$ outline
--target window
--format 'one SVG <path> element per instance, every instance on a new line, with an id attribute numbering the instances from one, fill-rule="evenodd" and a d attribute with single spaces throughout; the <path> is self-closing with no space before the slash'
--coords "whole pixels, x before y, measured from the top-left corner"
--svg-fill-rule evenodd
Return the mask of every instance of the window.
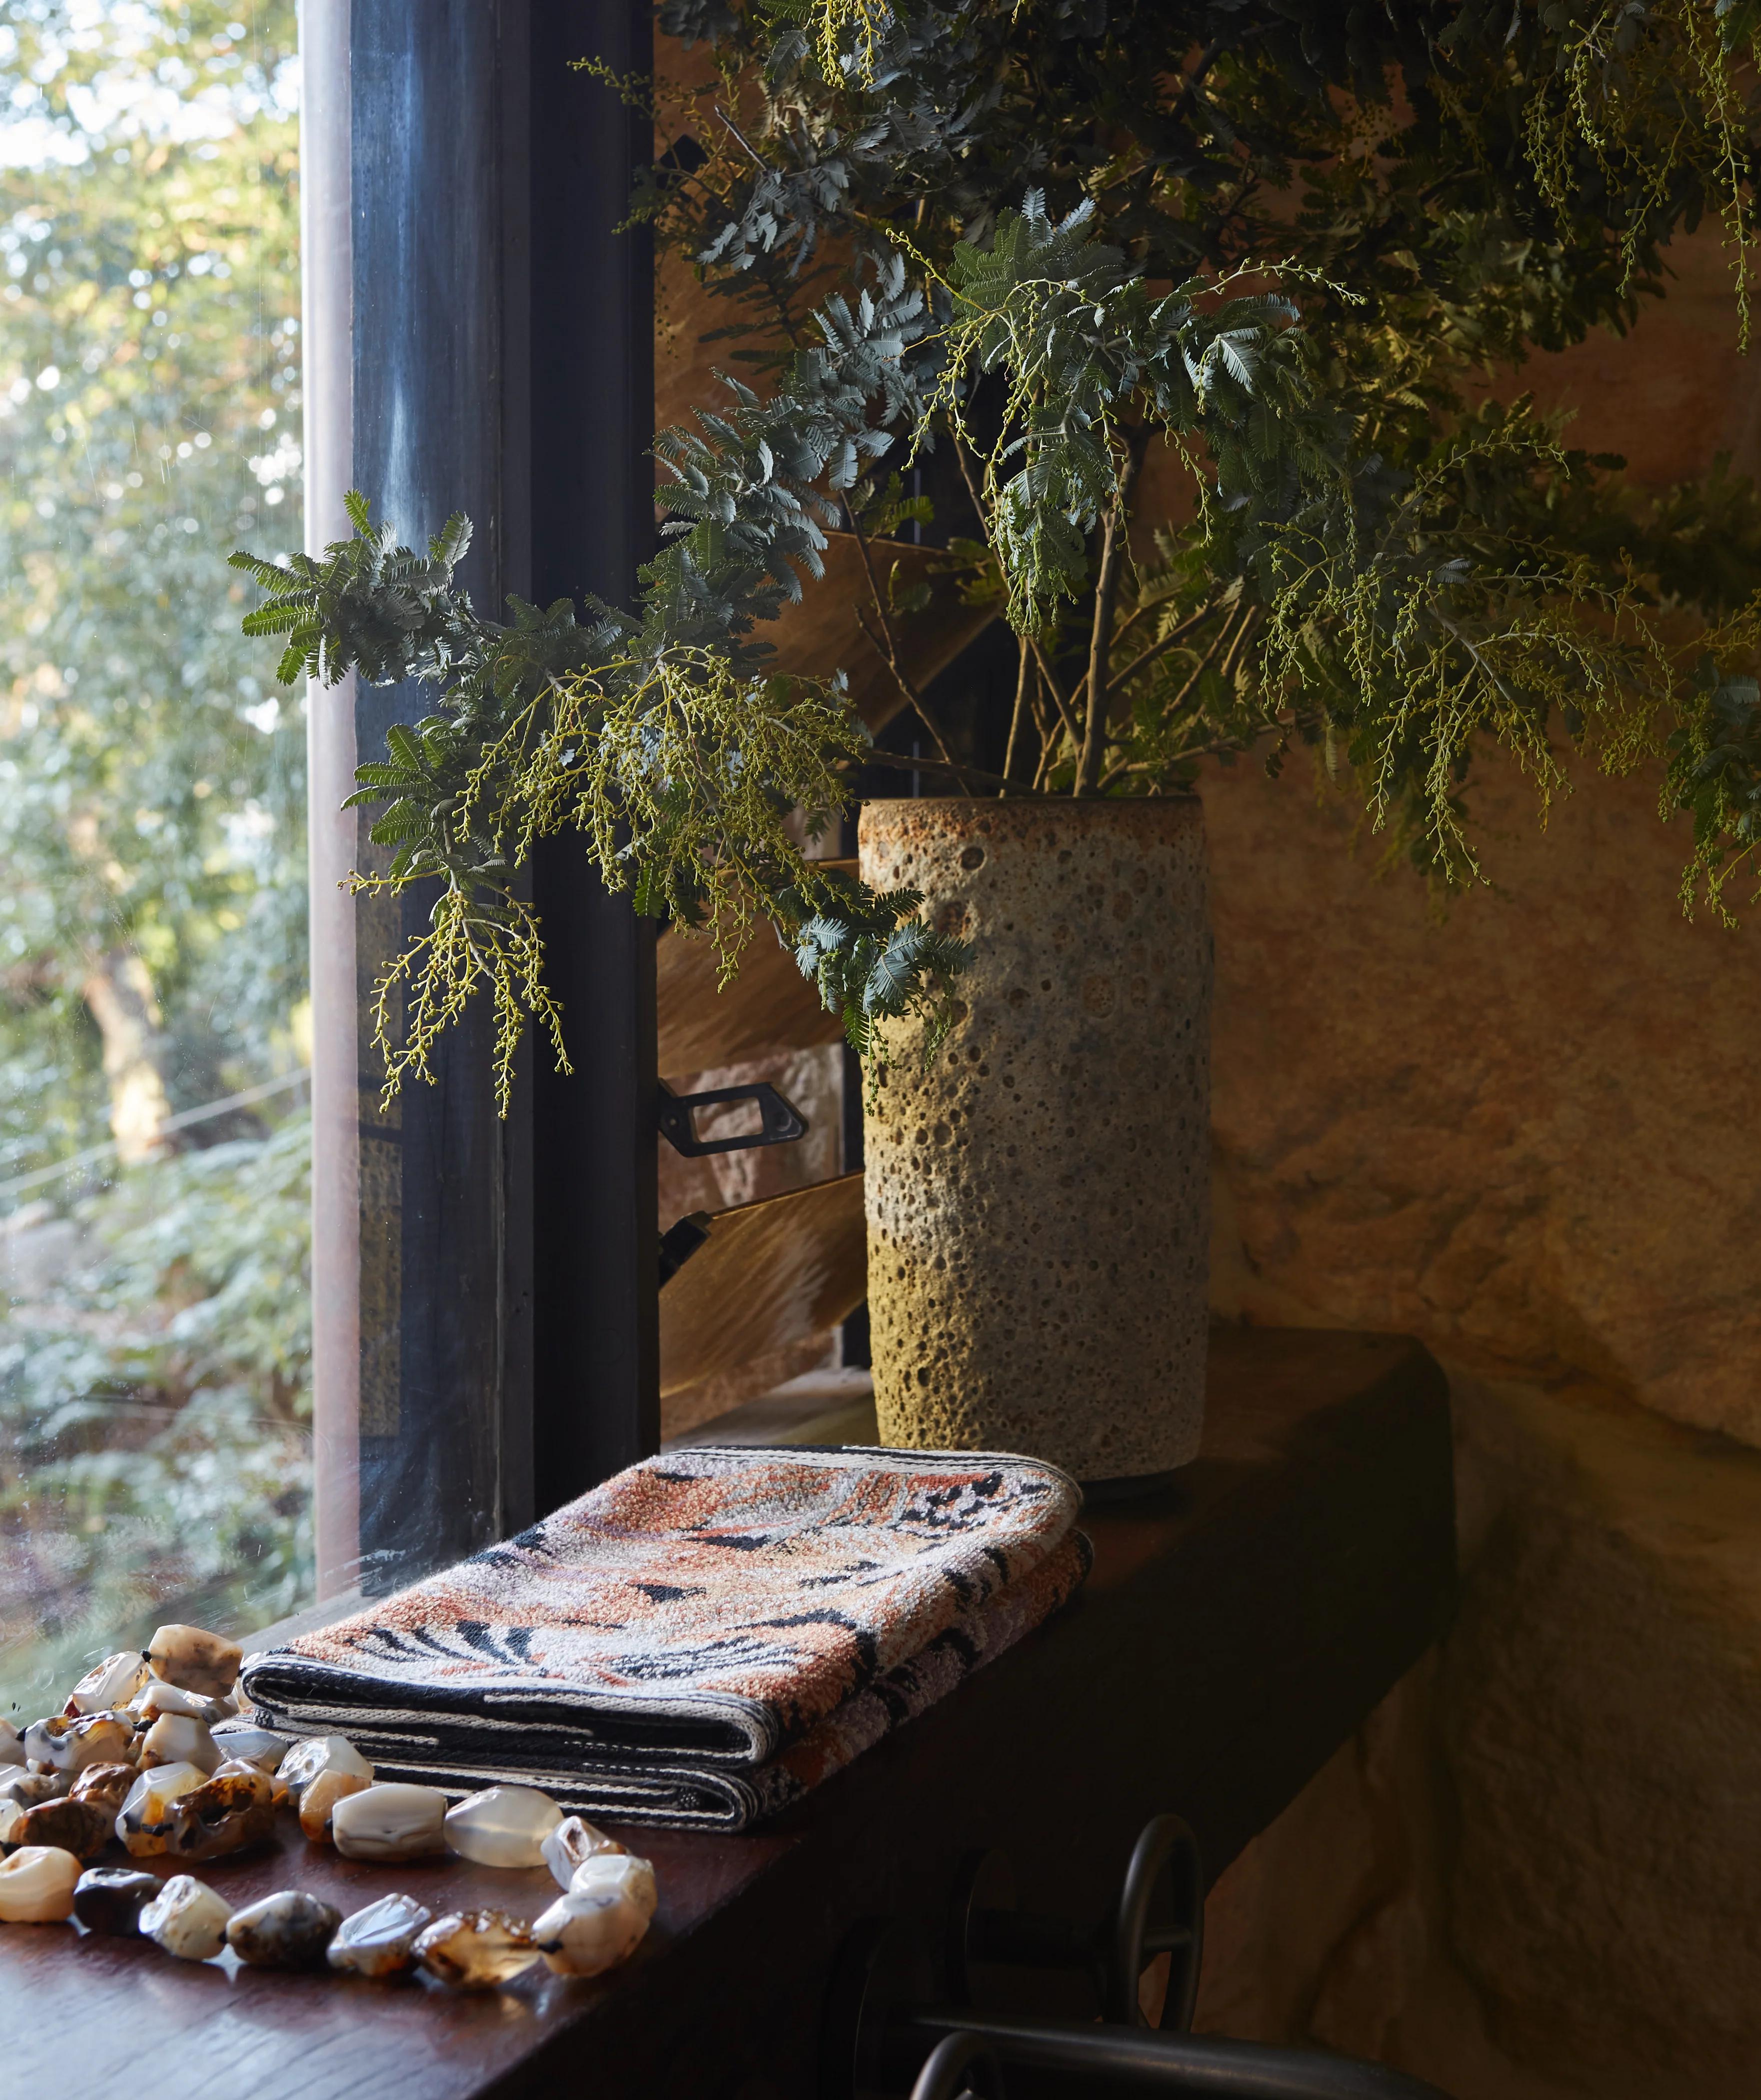
<path id="1" fill-rule="evenodd" d="M 0 1343 L 0 1711 L 15 1712 L 101 1652 L 172 1617 L 259 1624 L 302 1602 L 311 1586 L 305 736 L 302 697 L 274 686 L 272 660 L 238 632 L 245 592 L 225 557 L 239 543 L 272 553 L 298 546 L 302 527 L 294 0 L 174 5 L 135 0 L 23 0 L 0 28 L 0 1259 L 8 1310 Z"/>

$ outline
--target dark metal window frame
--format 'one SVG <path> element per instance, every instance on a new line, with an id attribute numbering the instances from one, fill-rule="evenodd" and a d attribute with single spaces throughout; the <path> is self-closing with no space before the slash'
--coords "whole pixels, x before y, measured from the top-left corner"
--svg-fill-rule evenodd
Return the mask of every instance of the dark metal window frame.
<path id="1" fill-rule="evenodd" d="M 365 822 L 336 821 L 329 805 L 355 759 L 377 754 L 390 723 L 427 711 L 421 689 L 356 689 L 352 682 L 313 695 L 318 1460 L 322 1588 L 382 1590 L 514 1530 L 658 1445 L 653 928 L 603 889 L 578 838 L 546 841 L 529 869 L 575 1071 L 563 1077 L 528 1043 L 511 1116 L 498 1120 L 491 1094 L 486 1010 L 444 1041 L 433 1086 L 412 1085 L 382 1111 L 369 1010 L 373 983 L 394 947 L 423 930 L 429 898 L 348 899 L 334 887 L 350 867 L 371 864 Z M 479 606 L 589 593 L 628 603 L 652 540 L 652 248 L 641 230 L 621 232 L 633 171 L 653 150 L 646 122 L 569 60 L 593 55 L 625 75 L 651 64 L 650 11 L 628 0 L 306 0 L 308 444 L 315 536 L 333 536 L 342 488 L 360 486 L 413 541 L 461 507 L 477 525 L 465 578 Z"/>

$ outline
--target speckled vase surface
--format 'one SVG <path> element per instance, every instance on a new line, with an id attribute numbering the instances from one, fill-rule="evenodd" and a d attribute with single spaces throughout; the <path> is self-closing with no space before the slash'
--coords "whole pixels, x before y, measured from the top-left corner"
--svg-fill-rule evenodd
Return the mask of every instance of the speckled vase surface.
<path id="1" fill-rule="evenodd" d="M 935 924 L 975 943 L 956 1026 L 929 1070 L 903 1036 L 869 1096 L 865 1138 L 869 1303 L 880 1435 L 899 1447 L 1011 1450 L 1049 1459 L 1087 1482 L 1116 1482 L 1172 1470 L 1195 1456 L 1202 1428 L 1207 1322 L 1211 940 L 1202 812 L 1196 798 L 1017 802 L 948 798 L 870 802 L 860 816 L 861 876 L 871 886 L 921 889 Z"/>

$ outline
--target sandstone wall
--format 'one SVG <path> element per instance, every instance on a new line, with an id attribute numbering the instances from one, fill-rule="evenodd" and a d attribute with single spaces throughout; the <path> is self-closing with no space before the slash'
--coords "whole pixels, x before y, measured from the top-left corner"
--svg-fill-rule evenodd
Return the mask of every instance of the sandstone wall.
<path id="1" fill-rule="evenodd" d="M 1410 876 L 1375 876 L 1378 846 L 1348 805 L 1300 763 L 1275 784 L 1246 765 L 1204 783 L 1218 950 L 1215 1047 L 1218 1309 L 1228 1315 L 1396 1327 L 1418 1334 L 1446 1357 L 1482 1370 L 1589 1379 L 1675 1418 L 1761 1443 L 1750 1255 L 1761 1215 L 1748 1071 L 1761 1020 L 1761 925 L 1741 935 L 1684 919 L 1675 894 L 1689 844 L 1685 821 L 1659 823 L 1655 773 L 1613 781 L 1587 770 L 1542 833 L 1532 796 L 1507 767 L 1481 767 L 1468 792 L 1495 891 L 1461 898 L 1438 923 Z M 1701 470 L 1723 451 L 1745 471 L 1761 464 L 1761 390 L 1737 349 L 1735 310 L 1717 240 L 1702 237 L 1675 247 L 1676 289 L 1625 339 L 1603 335 L 1522 375 L 1542 399 L 1578 409 L 1570 441 L 1626 451 L 1635 479 L 1661 484 Z"/>
<path id="2" fill-rule="evenodd" d="M 1290 1807 L 1224 1874 L 1210 1898 L 1200 2027 L 1291 2045 L 1316 2042 L 1412 2070 L 1460 2100 L 1741 2100 L 1761 2089 L 1761 1916 L 1754 1887 L 1761 1829 L 1761 1454 L 1583 1385 L 1561 1391 L 1457 1377 L 1455 1390 L 1463 1600 L 1457 1626 Z"/>

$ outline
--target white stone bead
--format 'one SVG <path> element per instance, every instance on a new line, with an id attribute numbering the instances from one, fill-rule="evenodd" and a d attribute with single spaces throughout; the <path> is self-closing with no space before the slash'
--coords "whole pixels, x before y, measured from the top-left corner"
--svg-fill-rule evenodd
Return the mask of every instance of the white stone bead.
<path id="1" fill-rule="evenodd" d="M 577 1869 L 590 1858 L 604 1855 L 625 1855 L 628 1848 L 577 1815 L 563 1820 L 542 1840 L 542 1856 L 559 1886 L 567 1891 Z"/>
<path id="2" fill-rule="evenodd" d="M 12 1833 L 14 1828 L 28 1811 L 27 1805 L 8 1795 L 0 1797 L 0 1846 L 10 1845 L 13 1841 Z"/>
<path id="3" fill-rule="evenodd" d="M 33 1723 L 24 1732 L 24 1745 L 27 1756 L 43 1766 L 71 1776 L 90 1764 L 123 1761 L 132 1748 L 135 1733 L 129 1722 L 113 1713 L 100 1712 L 87 1715 L 53 1717 Z"/>
<path id="4" fill-rule="evenodd" d="M 152 1723 L 142 1744 L 139 1760 L 143 1771 L 159 1764 L 188 1763 L 199 1766 L 207 1774 L 214 1773 L 225 1757 L 205 1723 L 189 1714 L 166 1714 Z"/>
<path id="5" fill-rule="evenodd" d="M 18 1729 L 10 1722 L 0 1717 L 0 1767 L 24 1765 L 27 1755 Z"/>
<path id="6" fill-rule="evenodd" d="M 220 1700 L 152 1677 L 137 1692 L 128 1709 L 140 1720 L 149 1722 L 166 1714 L 193 1717 L 210 1725 L 227 1716 L 227 1710 Z"/>
<path id="7" fill-rule="evenodd" d="M 104 1659 L 77 1683 L 70 1695 L 70 1702 L 82 1714 L 118 1709 L 129 1704 L 151 1678 L 150 1667 L 140 1651 L 121 1651 Z"/>
<path id="8" fill-rule="evenodd" d="M 232 1690 L 242 1657 L 241 1646 L 204 1630 L 173 1623 L 157 1629 L 146 1652 L 154 1674 L 167 1683 L 212 1696 L 222 1696 Z"/>
<path id="9" fill-rule="evenodd" d="M 578 1869 L 567 1892 L 534 1921 L 532 1937 L 549 1969 L 559 1974 L 586 1977 L 598 1974 L 627 1959 L 642 1939 L 655 1912 L 657 1895 L 651 1865 L 647 1861 L 628 1855 L 602 1854 L 589 1859 Z"/>
<path id="10" fill-rule="evenodd" d="M 0 1799 L 11 1799 L 28 1808 L 48 1800 L 61 1798 L 70 1790 L 74 1775 L 57 1771 L 31 1771 L 21 1766 L 7 1767 L 0 1771 Z"/>
<path id="11" fill-rule="evenodd" d="M 331 1840 L 344 1857 L 382 1861 L 399 1861 L 430 1855 L 445 1850 L 444 1824 L 448 1808 L 447 1797 L 435 1789 L 415 1784 L 372 1784 L 335 1802 L 331 1811 Z"/>
<path id="12" fill-rule="evenodd" d="M 414 1945 L 418 1937 L 432 1921 L 433 1914 L 426 1907 L 405 1894 L 392 1894 L 345 1918 L 329 1945 L 326 1957 L 331 1968 L 371 1979 L 399 1974 L 413 1965 Z"/>
<path id="13" fill-rule="evenodd" d="M 447 1813 L 444 1824 L 446 1842 L 456 1853 L 476 1863 L 495 1868 L 523 1868 L 545 1864 L 542 1842 L 563 1820 L 561 1811 L 549 1798 L 536 1789 L 514 1785 L 494 1786 L 465 1798 Z"/>
<path id="14" fill-rule="evenodd" d="M 164 1853 L 173 1834 L 180 1828 L 177 1805 L 183 1797 L 205 1785 L 208 1775 L 194 1764 L 164 1765 L 143 1771 L 131 1788 L 116 1820 L 117 1834 L 133 1857 L 148 1857 Z"/>
<path id="15" fill-rule="evenodd" d="M 139 1930 L 167 1952 L 183 1960 L 205 1961 L 218 1956 L 224 1943 L 232 1908 L 216 1890 L 189 1875 L 176 1875 L 166 1880 L 160 1895 L 142 1910 Z"/>
<path id="16" fill-rule="evenodd" d="M 328 1771 L 351 1774 L 369 1783 L 373 1779 L 373 1767 L 343 1736 L 330 1735 L 298 1740 L 285 1756 L 275 1775 L 286 1787 L 292 1799 L 298 1804 L 306 1787 L 322 1772 Z"/>
<path id="17" fill-rule="evenodd" d="M 0 1922 L 33 1923 L 61 1921 L 73 1915 L 73 1890 L 84 1868 L 74 1855 L 57 1847 L 24 1846 L 0 1861 Z"/>
<path id="18" fill-rule="evenodd" d="M 211 1728 L 212 1738 L 227 1761 L 249 1762 L 273 1777 L 293 1745 L 293 1739 L 247 1722 L 231 1719 Z"/>

